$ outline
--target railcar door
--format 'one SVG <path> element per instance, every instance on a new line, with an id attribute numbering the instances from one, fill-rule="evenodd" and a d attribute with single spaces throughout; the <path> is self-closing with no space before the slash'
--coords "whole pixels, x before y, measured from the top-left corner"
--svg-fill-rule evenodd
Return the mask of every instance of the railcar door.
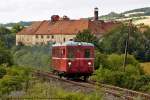
<path id="1" fill-rule="evenodd" d="M 77 63 L 77 67 L 78 73 L 81 73 L 82 71 L 82 59 L 83 61 L 82 53 L 83 49 L 82 51 L 82 46 L 78 46 L 77 49 L 76 53 L 77 55 L 76 61 Z"/>
<path id="2" fill-rule="evenodd" d="M 68 60 L 68 67 L 70 71 L 70 73 L 77 73 L 77 69 L 79 65 L 78 58 L 79 57 L 78 50 L 76 46 L 68 46 L 68 50 L 67 48 L 68 52 L 67 56 Z M 69 65 L 69 63 L 70 63 L 70 64 Z"/>

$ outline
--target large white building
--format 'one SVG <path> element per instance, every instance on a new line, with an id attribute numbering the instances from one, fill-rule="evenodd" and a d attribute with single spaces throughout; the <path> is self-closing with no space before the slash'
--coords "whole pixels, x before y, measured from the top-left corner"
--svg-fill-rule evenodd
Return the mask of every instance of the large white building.
<path id="1" fill-rule="evenodd" d="M 74 38 L 78 33 L 84 31 L 82 30 L 88 29 L 92 32 L 91 33 L 99 37 L 101 36 L 112 29 L 113 28 L 119 24 L 115 22 L 106 22 L 98 20 L 98 10 L 96 7 L 94 13 L 95 15 L 94 20 L 84 19 L 75 20 L 71 20 L 66 16 L 65 16 L 62 18 L 61 18 L 57 15 L 52 16 L 51 19 L 52 20 L 47 20 L 35 22 L 33 22 L 31 26 L 25 28 L 21 31 L 16 34 L 16 45 L 20 44 L 29 45 L 43 44 L 47 44 L 48 42 L 52 42 L 61 43 L 69 40 Z"/>

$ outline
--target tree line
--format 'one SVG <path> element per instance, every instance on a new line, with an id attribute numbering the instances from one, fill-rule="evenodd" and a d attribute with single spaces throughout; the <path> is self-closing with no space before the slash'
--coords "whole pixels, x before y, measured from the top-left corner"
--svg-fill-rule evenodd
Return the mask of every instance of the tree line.
<path id="1" fill-rule="evenodd" d="M 90 30 L 85 30 L 77 35 L 75 39 L 77 41 L 81 41 L 93 43 L 95 46 L 95 67 L 96 71 L 94 73 L 90 78 L 99 82 L 107 84 L 114 85 L 121 87 L 135 90 L 149 92 L 150 90 L 150 75 L 149 75 L 143 71 L 143 69 L 140 64 L 142 62 L 149 62 L 150 60 L 150 27 L 141 25 L 143 26 L 138 27 L 134 25 L 132 25 L 131 29 L 131 33 L 129 37 L 129 40 L 128 53 L 126 65 L 127 65 L 125 68 L 123 67 L 125 48 L 126 41 L 128 37 L 129 27 L 127 24 L 124 23 L 119 26 L 111 31 L 107 33 L 102 37 L 98 39 L 95 35 L 91 34 Z M 144 28 L 144 31 L 140 30 Z"/>

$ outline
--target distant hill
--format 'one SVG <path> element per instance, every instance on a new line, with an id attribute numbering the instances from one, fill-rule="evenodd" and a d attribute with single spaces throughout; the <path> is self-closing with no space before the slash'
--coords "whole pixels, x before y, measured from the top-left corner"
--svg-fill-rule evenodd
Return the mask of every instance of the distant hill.
<path id="1" fill-rule="evenodd" d="M 150 7 L 144 7 L 146 8 L 141 8 L 128 11 L 127 11 L 120 13 L 112 12 L 106 15 L 105 15 L 98 17 L 102 20 L 107 20 L 118 19 L 122 18 L 135 17 L 148 16 L 150 16 Z"/>
<path id="2" fill-rule="evenodd" d="M 106 15 L 100 16 L 100 19 L 105 20 L 110 20 L 120 18 L 125 16 L 123 14 L 115 13 L 117 12 L 112 12 Z"/>
<path id="3" fill-rule="evenodd" d="M 32 24 L 32 22 L 29 22 L 21 21 L 17 23 L 23 26 L 28 26 Z M 16 23 L 9 23 L 5 24 L 1 24 L 7 27 L 11 27 L 15 24 L 18 24 Z"/>
<path id="4" fill-rule="evenodd" d="M 141 8 L 128 11 L 127 11 L 122 14 L 132 13 L 137 12 L 138 13 L 139 12 L 143 12 L 142 16 L 143 15 L 146 16 L 150 16 L 150 7 L 144 7 L 146 8 Z"/>

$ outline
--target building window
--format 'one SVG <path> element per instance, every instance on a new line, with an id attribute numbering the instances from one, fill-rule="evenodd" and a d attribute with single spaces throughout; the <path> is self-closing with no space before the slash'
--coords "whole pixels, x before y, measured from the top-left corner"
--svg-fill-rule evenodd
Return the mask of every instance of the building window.
<path id="1" fill-rule="evenodd" d="M 38 35 L 36 35 L 36 38 L 38 38 Z"/>
<path id="2" fill-rule="evenodd" d="M 50 38 L 49 34 L 48 36 L 47 34 L 47 38 Z"/>
<path id="3" fill-rule="evenodd" d="M 36 45 L 39 45 L 38 41 L 37 43 L 36 41 Z"/>
<path id="4" fill-rule="evenodd" d="M 41 42 L 41 45 L 44 45 L 44 42 Z"/>
<path id="5" fill-rule="evenodd" d="M 66 40 L 64 37 L 63 41 L 65 42 Z"/>
<path id="6" fill-rule="evenodd" d="M 54 35 L 52 35 L 51 38 L 54 39 Z"/>
<path id="7" fill-rule="evenodd" d="M 43 38 L 43 35 L 41 35 L 41 38 Z"/>

